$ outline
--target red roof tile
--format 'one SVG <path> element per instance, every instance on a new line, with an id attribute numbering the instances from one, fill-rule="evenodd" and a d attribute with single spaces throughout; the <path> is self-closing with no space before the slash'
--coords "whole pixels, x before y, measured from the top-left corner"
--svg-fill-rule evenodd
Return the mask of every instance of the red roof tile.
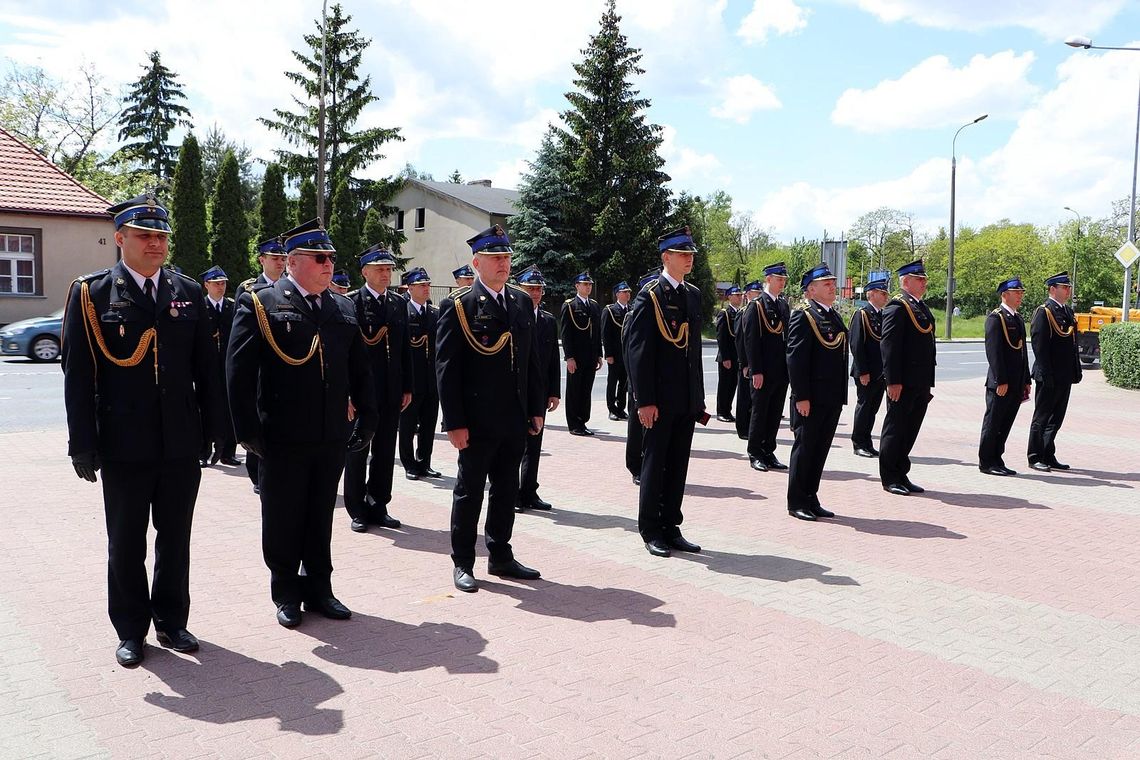
<path id="1" fill-rule="evenodd" d="M 90 191 L 35 150 L 4 129 L 0 129 L 0 211 L 85 216 L 105 216 L 109 201 Z"/>

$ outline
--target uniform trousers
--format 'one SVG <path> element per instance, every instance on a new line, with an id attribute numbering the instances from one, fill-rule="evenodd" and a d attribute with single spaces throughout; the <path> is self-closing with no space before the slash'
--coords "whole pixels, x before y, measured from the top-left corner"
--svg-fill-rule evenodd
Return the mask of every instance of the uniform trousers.
<path id="1" fill-rule="evenodd" d="M 543 436 L 545 431 L 545 424 L 543 431 L 536 435 L 527 435 L 524 452 L 521 461 L 520 487 L 517 499 L 518 503 L 525 506 L 537 499 L 537 491 L 539 487 L 538 474 Z"/>
<path id="2" fill-rule="evenodd" d="M 820 507 L 818 491 L 826 461 L 843 406 L 836 404 L 825 404 L 812 401 L 809 416 L 802 416 L 792 407 L 791 427 L 794 437 L 789 464 L 789 478 L 787 496 L 788 511 L 804 508 Z"/>
<path id="3" fill-rule="evenodd" d="M 101 478 L 108 538 L 108 610 L 110 619 L 120 639 L 145 638 L 153 618 L 157 630 L 172 632 L 186 627 L 190 605 L 189 582 L 190 540 L 193 513 L 201 476 L 198 462 L 193 458 L 136 462 L 106 461 L 102 463 Z M 149 590 L 145 563 L 147 555 L 147 531 L 152 520 L 156 531 L 153 581 Z"/>
<path id="4" fill-rule="evenodd" d="M 345 466 L 345 447 L 338 442 L 318 445 L 285 446 L 269 444 L 261 461 L 262 548 L 264 560 L 270 571 L 271 596 L 275 604 L 299 603 L 308 599 L 331 595 L 331 532 L 338 485 Z"/>
<path id="5" fill-rule="evenodd" d="M 616 361 L 608 365 L 607 374 L 607 404 L 609 412 L 620 417 L 625 413 L 628 379 L 625 363 Z"/>
<path id="6" fill-rule="evenodd" d="M 567 372 L 565 407 L 567 423 L 570 430 L 577 430 L 585 427 L 591 416 L 591 394 L 596 372 L 596 361 L 578 361 L 576 371 L 572 373 Z"/>
<path id="7" fill-rule="evenodd" d="M 873 449 L 872 434 L 875 419 L 881 407 L 886 385 L 884 377 L 870 380 L 866 386 L 862 385 L 856 377 L 855 382 L 857 401 L 855 408 L 851 440 L 854 446 L 865 449 Z"/>
<path id="8" fill-rule="evenodd" d="M 484 534 L 491 563 L 511 562 L 513 555 L 510 543 L 515 515 L 514 508 L 518 500 L 520 463 L 526 447 L 526 432 L 495 431 L 485 432 L 470 431 L 468 446 L 458 452 L 458 472 L 453 494 L 451 521 L 452 560 L 455 566 L 471 570 L 474 563 L 478 524 L 488 478 L 490 483 Z"/>
<path id="9" fill-rule="evenodd" d="M 910 453 L 917 439 L 930 399 L 929 387 L 904 386 L 897 402 L 887 399 L 887 409 L 880 438 L 879 468 L 881 481 L 884 485 L 901 484 L 905 481 L 911 468 Z"/>
<path id="10" fill-rule="evenodd" d="M 765 381 L 760 389 L 751 388 L 751 412 L 748 433 L 748 444 L 747 448 L 750 458 L 757 458 L 763 460 L 773 457 L 776 447 L 776 439 L 784 411 L 784 403 L 787 396 L 788 384 L 786 380 L 774 382 L 765 376 Z"/>
<path id="11" fill-rule="evenodd" d="M 739 371 L 734 361 L 732 368 L 725 368 L 722 363 L 718 361 L 717 412 L 717 416 L 732 416 L 733 402 L 737 389 L 737 378 Z"/>
<path id="12" fill-rule="evenodd" d="M 1055 439 L 1065 417 L 1072 387 L 1072 383 L 1038 382 L 1035 387 L 1034 406 L 1028 440 L 1028 460 L 1030 464 L 1041 462 L 1049 464 L 1055 461 Z"/>
<path id="13" fill-rule="evenodd" d="M 369 447 L 359 452 L 348 452 L 345 463 L 344 503 L 350 517 L 378 523 L 378 517 L 387 514 L 387 505 L 391 499 L 398 422 L 400 418 L 398 405 L 387 407 L 381 407 L 378 426 Z M 369 506 L 365 502 L 365 495 L 372 497 L 373 504 Z"/>
<path id="14" fill-rule="evenodd" d="M 679 527 L 683 521 L 681 508 L 695 427 L 695 415 L 671 413 L 659 407 L 658 417 L 651 428 L 644 429 L 643 435 L 641 481 L 639 496 L 638 528 L 642 538 L 646 543 L 660 539 L 671 539 L 680 535 Z"/>
<path id="15" fill-rule="evenodd" d="M 752 413 L 752 382 L 750 376 L 746 377 L 738 367 L 735 371 L 737 379 L 735 425 L 739 438 L 748 440 Z"/>
<path id="16" fill-rule="evenodd" d="M 628 393 L 628 405 L 627 438 L 625 450 L 625 460 L 627 469 L 632 476 L 640 478 L 641 474 L 643 435 L 644 431 L 637 413 L 638 407 L 631 389 Z"/>
<path id="17" fill-rule="evenodd" d="M 979 446 L 979 467 L 984 468 L 1005 466 L 1003 457 L 1008 437 L 1020 409 L 1022 398 L 1021 387 L 1015 389 L 1011 384 L 1004 397 L 998 395 L 993 388 L 986 388 L 986 409 L 982 423 Z"/>
<path id="18" fill-rule="evenodd" d="M 260 487 L 259 474 L 259 469 L 260 457 L 251 451 L 246 451 L 245 464 L 249 478 L 255 487 Z"/>
<path id="19" fill-rule="evenodd" d="M 429 384 L 427 393 L 421 394 L 413 394 L 412 401 L 399 417 L 399 455 L 401 463 L 406 471 L 419 474 L 430 468 L 434 442 L 435 428 L 439 413 L 439 398 L 434 384 Z"/>

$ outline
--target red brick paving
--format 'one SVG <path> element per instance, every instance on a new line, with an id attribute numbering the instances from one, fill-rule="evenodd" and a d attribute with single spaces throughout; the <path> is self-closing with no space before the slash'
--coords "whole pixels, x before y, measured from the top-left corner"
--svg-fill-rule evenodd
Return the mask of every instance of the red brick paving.
<path id="1" fill-rule="evenodd" d="M 622 464 L 624 424 L 597 421 L 607 435 L 586 439 L 567 436 L 556 413 L 542 465 L 542 492 L 557 510 L 518 516 L 514 545 L 520 559 L 543 570 L 544 580 L 525 584 L 486 578 L 484 559 L 476 563 L 481 592 L 464 596 L 451 589 L 447 532 L 451 484 L 398 481 L 392 512 L 406 523 L 404 530 L 353 534 L 341 512 L 334 537 L 335 589 L 356 614 L 348 623 L 310 617 L 294 632 L 276 625 L 261 557 L 258 504 L 240 468 L 210 468 L 204 474 L 193 539 L 191 628 L 204 642 L 200 653 L 185 657 L 151 646 L 143 667 L 127 672 L 113 663 L 113 634 L 105 615 L 105 545 L 99 489 L 74 478 L 61 430 L 2 435 L 5 579 L 0 596 L 0 757 L 66 757 L 394 757 L 766 757 L 1124 758 L 1140 756 L 1140 477 L 1128 442 L 1140 427 L 1140 395 L 1109 387 L 1092 371 L 1076 390 L 1058 447 L 1071 472 L 1027 475 L 1023 453 L 1030 408 L 1021 410 L 1006 462 L 1024 474 L 1005 480 L 980 475 L 974 459 L 983 403 L 980 380 L 940 385 L 915 452 L 914 480 L 929 489 L 924 497 L 894 498 L 881 492 L 873 461 L 854 458 L 847 441 L 850 408 L 838 433 L 821 499 L 841 517 L 812 525 L 786 516 L 783 475 L 753 473 L 730 426 L 714 422 L 697 434 L 684 529 L 706 552 L 664 560 L 647 555 L 636 536 L 634 489 Z M 455 463 L 441 440 L 435 466 L 450 477 Z M 787 430 L 778 454 L 787 459 Z"/>

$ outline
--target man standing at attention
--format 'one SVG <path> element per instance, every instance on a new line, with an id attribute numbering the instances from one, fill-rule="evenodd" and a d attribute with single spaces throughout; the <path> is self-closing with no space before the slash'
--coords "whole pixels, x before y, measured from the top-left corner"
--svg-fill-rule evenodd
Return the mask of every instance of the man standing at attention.
<path id="1" fill-rule="evenodd" d="M 542 430 L 546 405 L 535 346 L 535 321 L 533 303 L 523 290 L 508 285 L 512 250 L 503 228 L 497 224 L 468 240 L 478 278 L 470 288 L 459 288 L 441 302 L 437 341 L 437 376 L 445 433 L 459 453 L 451 519 L 453 582 L 459 591 L 476 592 L 479 586 L 473 574 L 477 528 L 488 478 L 490 485 L 485 532 L 490 574 L 524 580 L 538 579 L 541 573 L 516 561 L 511 545 L 521 462 L 528 434 L 537 435 Z"/>
<path id="2" fill-rule="evenodd" d="M 699 289 L 683 280 L 692 269 L 696 248 L 688 226 L 661 236 L 658 243 L 664 269 L 660 277 L 639 292 L 631 308 L 626 327 L 626 345 L 631 384 L 637 404 L 637 413 L 644 430 L 638 521 L 639 532 L 648 552 L 655 556 L 668 557 L 672 551 L 700 552 L 700 546 L 686 540 L 680 532 L 683 517 L 681 510 L 695 425 L 705 415 L 704 388 L 700 338 L 701 314 Z"/>
<path id="3" fill-rule="evenodd" d="M 880 343 L 882 338 L 882 310 L 889 299 L 889 279 L 869 281 L 864 289 L 868 303 L 854 314 L 850 328 L 850 347 L 852 359 L 851 375 L 855 380 L 857 395 L 851 438 L 855 455 L 870 458 L 877 457 L 880 453 L 873 447 L 872 432 L 876 416 L 880 408 L 885 389 Z"/>
<path id="4" fill-rule="evenodd" d="M 431 467 L 435 428 L 438 417 L 439 405 L 435 366 L 438 310 L 428 302 L 431 284 L 430 276 L 421 266 L 406 272 L 401 281 L 407 288 L 409 299 L 407 304 L 408 336 L 411 352 L 411 363 L 405 371 L 411 374 L 413 382 L 411 403 L 401 412 L 399 423 L 399 457 L 408 479 L 439 478 L 443 476 Z"/>
<path id="5" fill-rule="evenodd" d="M 541 308 L 545 284 L 544 275 L 533 265 L 521 273 L 516 280 L 531 299 L 536 319 L 535 345 L 538 367 L 538 376 L 542 387 L 540 396 L 546 400 L 546 411 L 552 411 L 558 408 L 561 393 L 557 330 L 554 316 Z M 527 509 L 550 510 L 552 506 L 538 495 L 538 473 L 543 435 L 542 430 L 536 435 L 529 435 L 526 440 L 526 448 L 521 462 L 520 485 L 516 511 L 521 512 Z"/>
<path id="6" fill-rule="evenodd" d="M 108 542 L 108 613 L 120 641 L 114 654 L 119 665 L 131 667 L 143 661 L 145 639 L 153 620 L 159 644 L 183 653 L 198 650 L 198 640 L 186 629 L 190 605 L 189 578 L 191 524 L 201 476 L 198 458 L 211 418 L 209 406 L 216 382 L 216 359 L 201 287 L 192 279 L 161 268 L 167 257 L 170 231 L 167 211 L 150 193 L 110 207 L 121 257 L 115 267 L 78 278 L 70 287 L 62 329 L 62 362 L 69 441 L 68 452 L 78 477 L 94 483 L 100 468 Z M 155 534 L 153 582 L 147 589 L 147 529 L 153 520 Z"/>
<path id="7" fill-rule="evenodd" d="M 215 349 L 214 363 L 216 367 L 216 378 L 215 395 L 210 404 L 214 419 L 209 426 L 214 440 L 205 439 L 200 464 L 204 467 L 219 462 L 229 466 L 242 464 L 236 458 L 236 441 L 225 395 L 225 356 L 232 326 L 235 308 L 233 299 L 224 296 L 228 279 L 222 267 L 214 266 L 201 275 L 206 292 L 204 315 L 207 320 Z"/>
<path id="8" fill-rule="evenodd" d="M 1033 378 L 1037 383 L 1034 400 L 1034 409 L 1029 433 L 1028 460 L 1032 469 L 1048 473 L 1051 469 L 1068 470 L 1070 466 L 1057 461 L 1055 453 L 1055 438 L 1065 418 L 1072 385 L 1080 382 L 1083 375 L 1078 349 L 1078 335 L 1074 313 L 1067 304 L 1072 290 L 1068 272 L 1062 272 L 1045 280 L 1050 297 L 1035 311 L 1031 321 L 1031 337 L 1034 355 Z"/>
<path id="9" fill-rule="evenodd" d="M 589 436 L 594 434 L 585 426 L 590 417 L 591 395 L 595 374 L 602 364 L 601 311 L 596 301 L 590 298 L 594 281 L 588 272 L 581 272 L 574 280 L 576 295 L 564 302 L 560 317 L 561 337 L 566 363 L 567 374 L 565 410 L 570 435 Z"/>
<path id="10" fill-rule="evenodd" d="M 227 360 L 228 395 L 238 442 L 261 457 L 262 550 L 270 574 L 271 593 L 280 626 L 294 628 L 302 622 L 301 605 L 331 619 L 348 619 L 352 612 L 332 594 L 331 532 L 338 485 L 345 465 L 346 451 L 365 450 L 375 430 L 377 415 L 367 356 L 351 300 L 329 290 L 336 253 L 318 218 L 283 234 L 288 274 L 272 285 L 257 286 L 239 296 Z M 346 420 L 350 400 L 356 412 L 352 431 Z"/>
<path id="11" fill-rule="evenodd" d="M 787 337 L 787 359 L 793 405 L 791 423 L 794 439 L 790 461 L 787 507 L 792 516 L 805 521 L 834 517 L 833 513 L 822 506 L 818 496 L 819 485 L 839 418 L 847 399 L 847 330 L 839 313 L 833 308 L 836 297 L 836 278 L 824 263 L 804 273 L 801 283 L 808 304 L 792 313 Z"/>
<path id="12" fill-rule="evenodd" d="M 750 305 L 762 293 L 762 284 L 758 281 L 754 281 L 745 286 L 742 308 L 737 312 L 735 325 L 737 358 L 737 382 L 735 424 L 738 436 L 741 440 L 748 440 L 752 405 L 752 384 L 749 365 L 748 349 L 744 327 L 744 317 Z"/>
<path id="13" fill-rule="evenodd" d="M 1024 289 L 1019 278 L 1013 278 L 1000 283 L 996 288 L 1002 303 L 987 316 L 985 324 L 985 345 L 988 368 L 986 383 L 986 409 L 982 424 L 979 448 L 979 468 L 983 473 L 998 476 L 1016 475 L 1015 471 L 1005 466 L 1003 456 L 1007 439 L 1022 402 L 1028 398 L 1031 387 L 1025 325 L 1018 311 L 1024 296 Z"/>
<path id="14" fill-rule="evenodd" d="M 602 332 L 605 362 L 608 364 L 606 397 L 610 420 L 627 420 L 627 415 L 625 410 L 627 389 L 627 373 L 621 339 L 622 327 L 628 311 L 628 306 L 631 296 L 631 290 L 627 282 L 623 281 L 615 286 L 613 292 L 615 301 L 604 308 L 602 320 Z"/>
<path id="15" fill-rule="evenodd" d="M 717 419 L 724 422 L 735 422 L 736 418 L 732 415 L 732 403 L 736 392 L 738 368 L 736 345 L 736 322 L 743 295 L 742 290 L 734 285 L 726 290 L 727 302 L 722 310 L 716 314 L 715 323 L 718 350 L 716 357 L 718 369 L 717 404 Z"/>
<path id="16" fill-rule="evenodd" d="M 879 469 L 883 489 L 897 496 L 925 491 L 908 478 L 911 467 L 910 454 L 922 425 L 935 383 L 936 352 L 933 315 L 922 299 L 927 287 L 927 278 L 922 260 L 917 260 L 897 269 L 902 292 L 884 306 L 881 348 L 888 402 L 882 431 Z"/>
<path id="17" fill-rule="evenodd" d="M 371 446 L 371 462 L 368 448 L 348 454 L 344 477 L 344 502 L 351 519 L 350 529 L 356 532 L 366 532 L 370 524 L 392 529 L 400 527 L 401 522 L 389 515 L 388 506 L 392 497 L 392 483 L 400 413 L 410 404 L 412 396 L 411 348 L 408 337 L 408 303 L 402 298 L 389 290 L 396 259 L 381 242 L 359 255 L 359 265 L 366 285 L 349 295 L 356 307 L 356 315 L 371 367 L 379 420 Z"/>
<path id="18" fill-rule="evenodd" d="M 764 290 L 742 315 L 751 381 L 751 416 L 748 435 L 748 455 L 752 469 L 762 471 L 788 469 L 775 455 L 776 439 L 783 414 L 788 385 L 786 346 L 786 327 L 790 318 L 790 310 L 785 300 L 779 298 L 787 282 L 787 271 L 783 261 L 764 268 L 765 281 Z"/>

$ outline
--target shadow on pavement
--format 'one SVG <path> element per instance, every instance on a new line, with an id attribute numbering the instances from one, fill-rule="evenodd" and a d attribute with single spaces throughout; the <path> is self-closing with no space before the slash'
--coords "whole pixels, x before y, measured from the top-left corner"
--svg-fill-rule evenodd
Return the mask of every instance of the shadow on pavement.
<path id="1" fill-rule="evenodd" d="M 966 539 L 965 535 L 951 531 L 943 526 L 936 525 L 922 522 L 890 519 L 875 519 L 844 516 L 841 515 L 827 521 L 846 526 L 863 533 L 903 538 L 927 539 L 925 538 Z"/>
<path id="2" fill-rule="evenodd" d="M 1140 475 L 1124 473 L 1105 473 L 1073 469 L 1068 471 L 1055 470 L 1051 473 L 1038 473 L 1032 470 L 1019 472 L 1016 479 L 1031 480 L 1059 485 L 1083 487 L 1103 487 L 1131 489 L 1135 487 L 1126 483 L 1114 482 L 1114 480 L 1140 480 Z M 1086 475 L 1090 477 L 1074 477 L 1074 475 Z"/>
<path id="3" fill-rule="evenodd" d="M 950 505 L 971 508 L 996 509 L 1001 510 L 1020 509 L 1051 510 L 1051 507 L 1030 502 L 1024 499 L 993 494 L 966 494 L 962 493 L 933 491 L 929 490 L 923 495 L 927 498 Z M 916 498 L 914 495 L 908 498 Z"/>
<path id="4" fill-rule="evenodd" d="M 617 528 L 638 534 L 638 526 L 637 519 L 618 515 L 602 515 L 569 511 L 556 508 L 550 511 L 534 510 L 528 510 L 520 515 L 516 515 L 516 522 L 524 515 L 541 517 L 550 520 L 556 524 L 588 529 L 606 529 Z M 636 499 L 630 508 L 636 513 Z"/>
<path id="5" fill-rule="evenodd" d="M 203 641 L 195 658 L 181 657 L 156 647 L 148 647 L 147 657 L 141 667 L 157 676 L 179 695 L 150 692 L 144 698 L 146 702 L 186 718 L 220 725 L 276 717 L 279 730 L 309 735 L 328 735 L 340 732 L 344 724 L 342 710 L 319 708 L 319 704 L 343 693 L 343 688 L 331 676 L 307 664 L 291 661 L 279 665 L 254 659 Z"/>
<path id="6" fill-rule="evenodd" d="M 628 620 L 631 624 L 659 628 L 669 628 L 677 626 L 674 615 L 656 610 L 666 603 L 655 597 L 640 592 L 618 588 L 568 585 L 542 580 L 523 583 L 507 583 L 482 580 L 480 584 L 481 589 L 511 597 L 519 601 L 518 609 L 535 614 L 580 621 L 589 623 L 610 620 Z"/>
<path id="7" fill-rule="evenodd" d="M 977 466 L 977 462 L 966 462 L 961 460 L 939 457 L 910 456 L 910 460 L 913 464 L 932 465 L 961 465 L 973 467 Z"/>
<path id="8" fill-rule="evenodd" d="M 767 496 L 745 488 L 703 485 L 690 483 L 686 485 L 685 492 L 686 496 L 704 497 L 720 499 L 737 498 L 745 500 L 768 500 Z"/>
<path id="9" fill-rule="evenodd" d="M 354 612 L 351 621 L 322 620 L 314 615 L 308 616 L 306 622 L 298 631 L 326 643 L 312 650 L 314 654 L 327 662 L 348 667 L 392 673 L 398 673 L 442 667 L 452 674 L 496 673 L 499 668 L 497 661 L 481 655 L 488 641 L 475 629 L 450 623 L 424 622 L 414 625 Z"/>
<path id="10" fill-rule="evenodd" d="M 691 458 L 696 459 L 723 460 L 740 460 L 747 461 L 746 453 L 738 452 L 715 450 L 699 449 L 693 448 L 690 454 Z"/>
<path id="11" fill-rule="evenodd" d="M 1078 474 L 1098 479 L 1098 481 L 1117 481 L 1140 482 L 1140 472 L 1113 472 L 1073 468 L 1062 475 Z M 1067 479 L 1063 482 L 1069 482 Z"/>
<path id="12" fill-rule="evenodd" d="M 697 564 L 703 564 L 710 570 L 721 573 L 780 582 L 787 582 L 799 580 L 814 580 L 825 585 L 856 586 L 860 585 L 854 578 L 842 575 L 828 575 L 832 568 L 814 563 L 785 557 L 770 555 L 750 555 L 704 550 L 701 554 L 675 553 L 672 558 L 687 560 Z"/>
<path id="13" fill-rule="evenodd" d="M 822 481 L 853 481 L 857 480 L 878 481 L 879 477 L 875 474 L 871 474 L 863 472 L 857 472 L 838 470 L 825 470 L 822 477 Z M 877 470 L 877 463 L 874 468 Z"/>

